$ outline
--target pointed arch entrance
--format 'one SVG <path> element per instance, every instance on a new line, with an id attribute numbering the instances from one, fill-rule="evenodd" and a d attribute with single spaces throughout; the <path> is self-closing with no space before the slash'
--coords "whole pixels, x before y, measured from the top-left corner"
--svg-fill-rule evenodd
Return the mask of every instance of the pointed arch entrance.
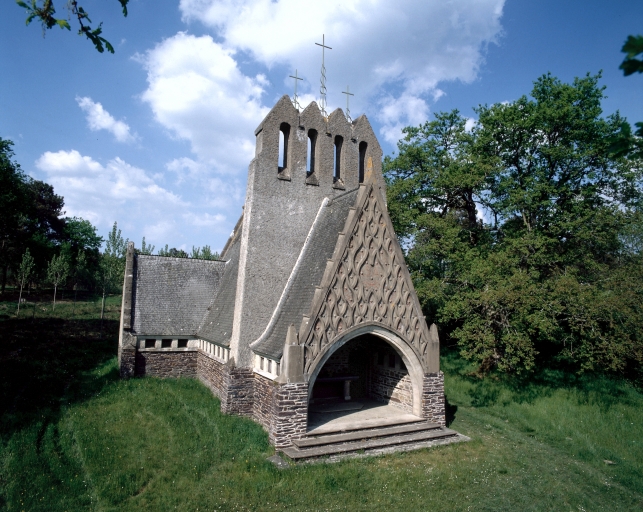
<path id="1" fill-rule="evenodd" d="M 421 362 L 413 349 L 399 336 L 385 327 L 371 324 L 360 326 L 351 330 L 330 346 L 310 373 L 308 379 L 309 403 L 346 398 L 372 400 L 393 405 L 402 411 L 422 417 L 422 397 L 424 374 Z M 348 387 L 348 394 L 342 394 Z"/>

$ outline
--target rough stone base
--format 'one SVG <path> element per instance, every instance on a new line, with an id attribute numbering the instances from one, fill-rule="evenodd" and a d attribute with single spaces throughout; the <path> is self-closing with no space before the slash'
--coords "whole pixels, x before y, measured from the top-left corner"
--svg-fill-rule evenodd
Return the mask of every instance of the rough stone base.
<path id="1" fill-rule="evenodd" d="M 199 350 L 197 361 L 197 376 L 202 383 L 212 391 L 212 393 L 220 399 L 225 395 L 225 385 L 228 369 L 226 365 L 205 354 L 205 353 Z"/>
<path id="2" fill-rule="evenodd" d="M 262 425 L 269 434 L 273 428 L 274 418 L 274 409 L 277 384 L 273 381 L 256 373 L 254 375 L 254 396 L 253 419 Z"/>
<path id="3" fill-rule="evenodd" d="M 275 393 L 273 419 L 272 427 L 269 433 L 270 442 L 277 448 L 282 448 L 292 445 L 292 439 L 296 439 L 301 437 L 306 434 L 307 429 L 308 411 L 308 383 L 290 383 L 276 386 Z"/>
<path id="4" fill-rule="evenodd" d="M 248 368 L 238 368 L 227 366 L 228 371 L 224 375 L 224 381 L 225 389 L 221 398 L 221 412 L 228 414 L 235 414 L 249 417 L 253 417 L 254 378 L 253 370 Z"/>
<path id="5" fill-rule="evenodd" d="M 154 351 L 136 352 L 135 361 L 135 373 L 137 376 L 172 377 L 186 377 L 195 378 L 197 375 L 197 352 L 193 350 L 187 351 L 170 351 L 156 352 Z"/>
<path id="6" fill-rule="evenodd" d="M 131 378 L 135 376 L 135 369 L 136 349 L 119 349 L 119 355 L 120 377 L 126 379 Z"/>
<path id="7" fill-rule="evenodd" d="M 430 421 L 438 424 L 442 426 L 446 425 L 445 401 L 444 386 L 444 374 L 440 372 L 436 374 L 426 374 L 424 378 L 422 400 L 422 409 L 423 417 Z"/>

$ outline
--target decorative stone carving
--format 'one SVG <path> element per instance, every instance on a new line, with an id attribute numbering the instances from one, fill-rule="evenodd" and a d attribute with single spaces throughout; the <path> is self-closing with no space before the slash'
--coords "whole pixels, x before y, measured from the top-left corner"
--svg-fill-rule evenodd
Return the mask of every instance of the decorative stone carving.
<path id="1" fill-rule="evenodd" d="M 333 258 L 328 264 L 322 283 L 322 290 L 318 289 L 309 320 L 300 339 L 304 341 L 305 349 L 304 371 L 308 376 L 332 344 L 340 338 L 347 330 L 364 323 L 377 324 L 395 332 L 413 348 L 423 365 L 427 364 L 430 335 L 415 292 L 382 197 L 377 188 L 370 184 L 362 186 L 357 210 L 348 218 L 344 236 L 340 236 Z"/>

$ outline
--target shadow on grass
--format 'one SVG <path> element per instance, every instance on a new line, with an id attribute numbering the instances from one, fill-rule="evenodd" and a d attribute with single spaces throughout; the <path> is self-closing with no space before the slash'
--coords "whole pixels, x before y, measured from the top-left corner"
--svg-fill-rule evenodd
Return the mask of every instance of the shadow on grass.
<path id="1" fill-rule="evenodd" d="M 15 432 L 38 420 L 44 425 L 57 421 L 62 406 L 83 400 L 98 393 L 109 381 L 115 380 L 118 376 L 115 370 L 97 379 L 95 375 L 89 377 L 88 372 L 116 355 L 118 324 L 117 320 L 104 320 L 101 333 L 101 320 L 69 320 L 57 318 L 37 319 L 10 319 L 0 322 L 0 436 L 6 440 Z"/>

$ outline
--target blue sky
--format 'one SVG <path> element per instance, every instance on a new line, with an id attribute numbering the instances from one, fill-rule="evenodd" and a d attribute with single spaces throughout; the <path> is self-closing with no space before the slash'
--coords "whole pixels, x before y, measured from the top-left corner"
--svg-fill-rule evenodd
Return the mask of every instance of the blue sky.
<path id="1" fill-rule="evenodd" d="M 320 51 L 315 44 L 325 32 L 327 44 L 333 48 L 326 56 L 329 111 L 346 105 L 342 92 L 350 84 L 352 117 L 366 112 L 387 155 L 393 152 L 402 126 L 421 123 L 436 112 L 455 108 L 474 120 L 473 106 L 513 100 L 530 91 L 534 80 L 548 71 L 564 81 L 602 70 L 607 98 L 603 105 L 606 115 L 618 110 L 632 122 L 643 120 L 643 74 L 625 78 L 617 67 L 624 57 L 619 51 L 628 34 L 643 34 L 643 3 L 639 0 L 556 0 L 400 0 L 393 2 L 382 0 L 131 0 L 127 19 L 121 16 L 117 0 L 84 0 L 83 4 L 94 21 L 104 21 L 104 35 L 116 47 L 116 55 L 100 54 L 73 31 L 49 30 L 44 39 L 39 25 L 24 26 L 25 12 L 10 0 L 5 0 L 0 8 L 3 29 L 0 34 L 0 137 L 15 141 L 16 158 L 28 174 L 51 183 L 65 199 L 67 215 L 90 219 L 104 237 L 114 221 L 138 247 L 143 236 L 158 248 L 166 244 L 188 250 L 194 245 L 221 249 L 240 214 L 245 195 L 247 167 L 253 154 L 253 130 L 281 94 L 292 94 L 292 80 L 287 77 L 298 68 L 302 104 L 318 98 Z M 59 14 L 65 15 L 64 0 L 57 0 Z"/>

